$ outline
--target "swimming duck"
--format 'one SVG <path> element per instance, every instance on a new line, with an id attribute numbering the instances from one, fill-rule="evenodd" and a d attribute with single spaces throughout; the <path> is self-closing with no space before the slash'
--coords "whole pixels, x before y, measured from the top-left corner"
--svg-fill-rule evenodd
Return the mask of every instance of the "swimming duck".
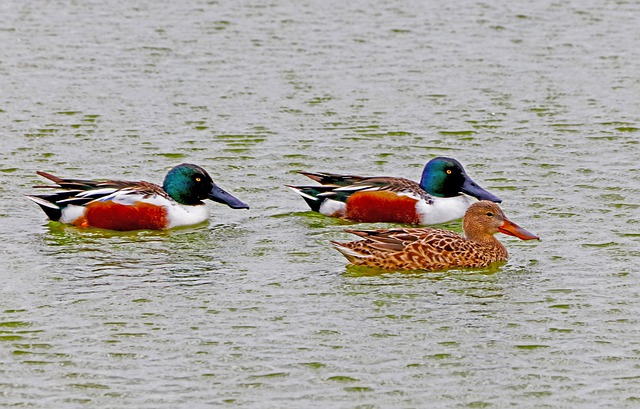
<path id="1" fill-rule="evenodd" d="M 361 222 L 393 222 L 420 225 L 438 224 L 463 217 L 468 207 L 477 200 L 487 200 L 498 203 L 502 200 L 480 187 L 466 173 L 460 162 L 452 158 L 436 157 L 425 165 L 420 183 L 398 177 L 368 177 L 323 173 L 299 172 L 320 184 L 311 186 L 288 186 L 303 197 L 312 210 L 331 217 L 338 217 Z"/>
<path id="2" fill-rule="evenodd" d="M 44 172 L 36 172 L 56 185 L 34 186 L 38 188 L 63 189 L 55 193 L 39 195 L 27 195 L 28 198 L 37 203 L 51 220 L 83 227 L 94 227 L 122 231 L 146 229 L 159 230 L 201 223 L 209 217 L 209 210 L 202 200 L 208 199 L 225 204 L 234 209 L 249 209 L 249 206 L 217 186 L 206 171 L 198 165 L 184 163 L 174 167 L 167 173 L 162 186 L 142 181 L 132 181 L 110 180 L 104 181 L 63 178 Z"/>
<path id="3" fill-rule="evenodd" d="M 344 230 L 364 238 L 364 240 L 343 243 L 332 241 L 333 246 L 345 256 L 352 264 L 392 270 L 423 270 L 436 271 L 451 268 L 472 268 L 485 267 L 495 262 L 507 260 L 507 250 L 493 235 L 499 232 L 517 237 L 523 240 L 539 239 L 539 237 L 522 228 L 508 219 L 497 204 L 489 201 L 480 201 L 471 205 L 465 213 L 463 224 L 464 237 L 452 231 L 426 228 L 401 228 L 382 230 Z"/>

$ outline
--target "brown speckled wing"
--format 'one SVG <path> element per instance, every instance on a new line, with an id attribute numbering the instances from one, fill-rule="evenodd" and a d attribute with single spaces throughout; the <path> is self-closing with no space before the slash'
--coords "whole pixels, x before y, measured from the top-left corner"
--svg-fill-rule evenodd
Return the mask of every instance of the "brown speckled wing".
<path id="1" fill-rule="evenodd" d="M 402 260 L 403 268 L 417 269 L 440 270 L 452 267 L 484 267 L 496 261 L 506 258 L 506 250 L 503 255 L 499 248 L 488 247 L 465 239 L 458 235 L 454 236 L 450 235 L 434 234 L 424 238 L 406 247 L 401 253 L 397 253 Z"/>

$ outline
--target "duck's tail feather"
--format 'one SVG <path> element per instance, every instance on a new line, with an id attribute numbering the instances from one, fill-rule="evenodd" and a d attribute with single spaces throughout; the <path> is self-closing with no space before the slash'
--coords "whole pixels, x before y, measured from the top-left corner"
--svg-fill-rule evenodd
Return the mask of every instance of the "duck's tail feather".
<path id="1" fill-rule="evenodd" d="M 355 249 L 349 246 L 349 243 L 344 243 L 336 241 L 330 241 L 333 247 L 343 255 L 350 263 L 355 264 L 359 264 L 358 261 L 366 257 L 366 255 L 359 252 Z"/>
<path id="2" fill-rule="evenodd" d="M 362 181 L 365 177 L 354 175 L 346 175 L 330 173 L 322 172 L 307 172 L 303 171 L 299 173 L 323 185 L 331 186 L 336 187 L 348 186 Z"/>
<path id="3" fill-rule="evenodd" d="M 47 200 L 47 196 L 30 195 L 26 195 L 27 198 L 38 204 L 45 213 L 49 219 L 55 221 L 59 221 L 61 217 L 62 213 L 62 208 L 51 201 Z"/>
<path id="4" fill-rule="evenodd" d="M 319 212 L 320 208 L 324 201 L 335 196 L 332 191 L 336 187 L 328 186 L 303 186 L 285 185 L 301 196 L 306 202 L 313 211 Z"/>

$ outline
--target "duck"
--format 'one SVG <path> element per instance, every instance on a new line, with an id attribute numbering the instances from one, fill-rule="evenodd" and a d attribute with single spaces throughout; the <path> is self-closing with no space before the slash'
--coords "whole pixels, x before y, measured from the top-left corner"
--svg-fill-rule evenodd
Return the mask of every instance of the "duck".
<path id="1" fill-rule="evenodd" d="M 389 270 L 415 270 L 438 271 L 454 268 L 481 268 L 507 259 L 508 253 L 505 246 L 493 236 L 498 232 L 525 240 L 540 240 L 539 236 L 529 232 L 507 218 L 497 203 L 482 200 L 472 204 L 466 211 L 463 221 L 464 236 L 448 230 L 428 228 L 399 228 L 375 230 L 344 230 L 364 239 L 348 242 L 331 241 L 334 248 L 344 255 L 351 264 Z"/>
<path id="2" fill-rule="evenodd" d="M 55 193 L 26 195 L 27 198 L 38 204 L 50 220 L 81 227 L 91 227 L 119 231 L 144 230 L 162 230 L 198 224 L 208 219 L 209 211 L 203 200 L 207 199 L 224 204 L 234 209 L 249 209 L 248 205 L 216 185 L 209 174 L 201 167 L 194 164 L 182 163 L 169 170 L 164 179 L 162 186 L 144 181 L 104 180 L 89 180 L 58 177 L 46 172 L 35 172 L 55 184 L 34 186 L 38 189 L 60 189 Z"/>
<path id="3" fill-rule="evenodd" d="M 405 178 L 384 176 L 370 177 L 329 173 L 315 173 L 303 171 L 299 173 L 319 183 L 319 185 L 286 185 L 301 196 L 313 211 L 332 217 L 337 217 L 353 221 L 371 223 L 380 222 L 399 223 L 415 225 L 428 225 L 439 224 L 462 218 L 470 205 L 479 199 L 500 203 L 501 199 L 481 187 L 468 176 L 460 162 L 455 159 L 447 157 L 436 157 L 427 162 L 423 170 L 420 183 Z"/>

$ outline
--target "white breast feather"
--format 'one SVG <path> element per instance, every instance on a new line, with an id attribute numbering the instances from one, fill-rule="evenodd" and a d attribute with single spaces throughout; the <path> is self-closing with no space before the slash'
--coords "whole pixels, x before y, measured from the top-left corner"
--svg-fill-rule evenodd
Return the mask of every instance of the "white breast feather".
<path id="1" fill-rule="evenodd" d="M 209 209 L 204 203 L 200 205 L 190 206 L 183 205 L 159 195 L 153 195 L 148 197 L 138 197 L 138 201 L 164 207 L 167 211 L 167 215 L 169 223 L 167 228 L 197 224 L 207 220 L 209 216 Z"/>
<path id="2" fill-rule="evenodd" d="M 169 223 L 168 228 L 197 224 L 207 220 L 209 216 L 209 208 L 204 204 L 193 206 L 186 206 L 173 202 L 168 209 L 168 215 Z"/>
<path id="3" fill-rule="evenodd" d="M 467 195 L 461 195 L 454 197 L 447 198 L 433 197 L 434 201 L 433 204 L 429 205 L 422 201 L 418 201 L 416 205 L 416 210 L 420 217 L 421 224 L 426 225 L 444 223 L 448 221 L 455 220 L 463 217 L 468 207 L 477 200 Z"/>

